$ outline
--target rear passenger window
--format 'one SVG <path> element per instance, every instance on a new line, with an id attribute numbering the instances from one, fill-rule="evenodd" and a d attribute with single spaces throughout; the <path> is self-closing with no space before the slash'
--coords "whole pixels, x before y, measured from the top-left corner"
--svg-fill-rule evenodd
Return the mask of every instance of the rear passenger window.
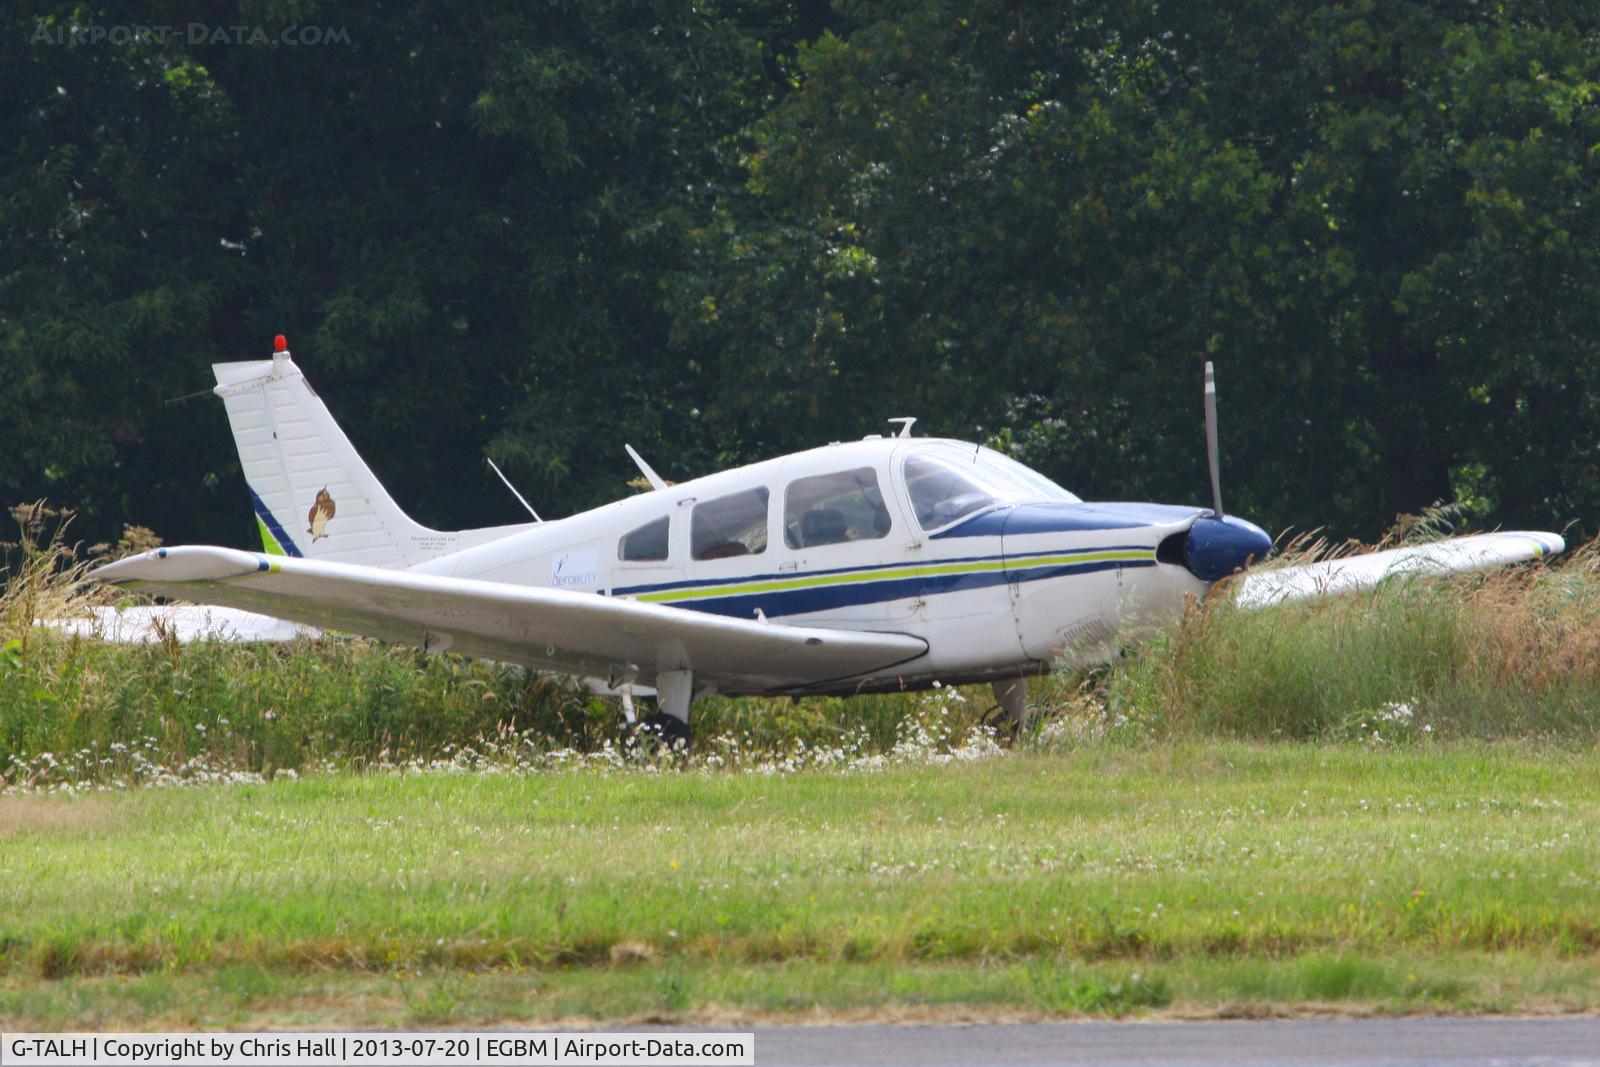
<path id="1" fill-rule="evenodd" d="M 619 544 L 619 560 L 639 562 L 652 561 L 665 561 L 668 557 L 669 535 L 669 517 L 664 516 L 634 530 L 623 537 Z"/>
<path id="2" fill-rule="evenodd" d="M 758 554 L 765 551 L 767 544 L 768 507 L 769 491 L 763 487 L 700 503 L 693 510 L 691 529 L 692 558 L 697 561 Z"/>
<path id="3" fill-rule="evenodd" d="M 785 541 L 789 548 L 805 548 L 886 537 L 891 527 L 890 515 L 883 500 L 875 470 L 870 467 L 798 479 L 790 483 L 785 496 Z"/>

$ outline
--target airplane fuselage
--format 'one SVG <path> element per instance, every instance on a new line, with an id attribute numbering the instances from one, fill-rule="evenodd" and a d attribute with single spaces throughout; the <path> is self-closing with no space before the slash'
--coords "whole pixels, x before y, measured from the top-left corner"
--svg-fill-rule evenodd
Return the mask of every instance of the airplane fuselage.
<path id="1" fill-rule="evenodd" d="M 925 438 L 873 438 L 812 449 L 642 494 L 416 565 L 415 572 L 569 590 L 749 619 L 913 635 L 927 641 L 927 656 L 878 673 L 788 691 L 856 692 L 993 679 L 1040 671 L 1063 657 L 1082 663 L 1106 657 L 1127 625 L 1181 609 L 1185 599 L 1209 588 L 1182 560 L 1182 543 L 1206 509 L 1158 505 L 1086 503 L 1013 460 L 970 443 Z"/>

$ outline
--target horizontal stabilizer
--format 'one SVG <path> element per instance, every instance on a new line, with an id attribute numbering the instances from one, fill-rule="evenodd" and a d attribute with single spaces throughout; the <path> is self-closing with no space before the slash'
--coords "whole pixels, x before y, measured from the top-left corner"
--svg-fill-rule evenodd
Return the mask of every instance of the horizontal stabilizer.
<path id="1" fill-rule="evenodd" d="M 1234 585 L 1235 602 L 1244 607 L 1259 607 L 1366 590 L 1387 579 L 1482 570 L 1557 554 L 1565 550 L 1565 540 L 1555 533 L 1518 531 L 1473 535 L 1308 564 L 1250 571 Z"/>

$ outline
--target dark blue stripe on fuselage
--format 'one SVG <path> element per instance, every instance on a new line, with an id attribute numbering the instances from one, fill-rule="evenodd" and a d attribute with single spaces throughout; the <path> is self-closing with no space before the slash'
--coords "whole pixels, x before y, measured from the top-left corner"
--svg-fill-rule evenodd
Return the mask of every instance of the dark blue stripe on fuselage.
<path id="1" fill-rule="evenodd" d="M 302 554 L 295 544 L 252 487 L 247 486 L 255 512 L 275 538 L 286 555 L 302 559 Z"/>
<path id="2" fill-rule="evenodd" d="M 937 539 L 989 536 L 1018 536 L 1044 533 L 1083 532 L 1124 529 L 1173 524 L 1203 513 L 1204 509 L 1189 507 L 1139 503 L 1094 503 L 1044 502 L 992 508 L 931 537 Z"/>
<path id="3" fill-rule="evenodd" d="M 1112 551 L 1149 551 L 1153 547 L 1148 544 L 1134 545 L 1100 545 L 1069 549 L 1050 549 L 1006 556 L 1000 554 L 958 557 L 813 570 L 739 575 L 715 578 L 680 580 L 634 586 L 620 586 L 612 588 L 612 595 L 636 595 L 654 592 L 805 578 L 917 567 L 996 561 L 1020 561 L 1039 556 L 1055 556 Z"/>
<path id="4" fill-rule="evenodd" d="M 751 618 L 758 609 L 771 618 L 972 590 L 1000 585 L 1012 580 L 1026 582 L 1122 568 L 1155 567 L 1155 559 L 1129 561 L 1098 561 L 1090 563 L 1043 566 L 1008 572 L 989 572 L 894 579 L 736 596 L 665 602 L 667 606 L 732 617 Z"/>

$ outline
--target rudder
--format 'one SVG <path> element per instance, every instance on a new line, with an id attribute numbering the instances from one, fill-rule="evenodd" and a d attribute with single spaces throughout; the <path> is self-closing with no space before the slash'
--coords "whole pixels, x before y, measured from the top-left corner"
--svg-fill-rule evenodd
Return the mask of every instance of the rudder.
<path id="1" fill-rule="evenodd" d="M 399 569 L 525 528 L 516 526 L 457 532 L 434 531 L 415 522 L 401 510 L 357 452 L 285 350 L 268 360 L 213 364 L 217 393 L 225 404 L 266 553 Z"/>

